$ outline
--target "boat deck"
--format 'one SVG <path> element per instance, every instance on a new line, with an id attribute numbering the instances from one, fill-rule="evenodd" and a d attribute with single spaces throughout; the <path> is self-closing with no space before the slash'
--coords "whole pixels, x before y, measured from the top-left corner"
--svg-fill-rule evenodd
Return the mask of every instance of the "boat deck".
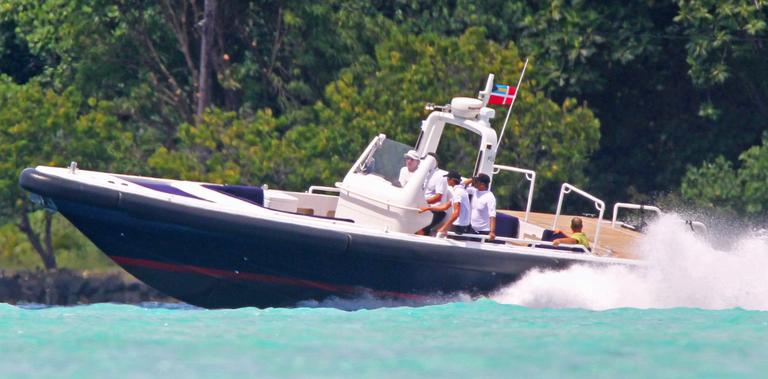
<path id="1" fill-rule="evenodd" d="M 639 254 L 637 252 L 637 243 L 644 234 L 620 227 L 613 228 L 609 221 L 604 220 L 601 227 L 599 245 L 614 252 L 613 256 L 623 258 L 637 258 Z M 551 229 L 555 215 L 548 213 L 540 213 L 530 212 L 528 222 L 546 229 Z M 593 244 L 597 223 L 597 219 L 583 216 L 578 216 L 582 219 L 584 227 L 583 230 Z M 570 221 L 574 215 L 560 215 L 558 219 L 557 228 L 570 233 Z M 503 212 L 517 217 L 522 221 L 525 217 L 525 211 L 517 211 L 503 210 Z"/>

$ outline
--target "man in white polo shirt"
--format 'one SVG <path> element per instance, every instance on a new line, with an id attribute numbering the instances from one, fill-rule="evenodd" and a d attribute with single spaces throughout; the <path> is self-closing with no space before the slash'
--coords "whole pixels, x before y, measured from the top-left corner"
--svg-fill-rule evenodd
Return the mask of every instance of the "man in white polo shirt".
<path id="1" fill-rule="evenodd" d="M 471 206 L 471 227 L 476 234 L 481 234 L 488 235 L 491 241 L 495 239 L 496 219 L 496 199 L 492 192 L 488 190 L 490 182 L 490 177 L 485 174 L 478 174 L 472 181 L 472 186 L 467 188 L 467 194 L 472 195 Z"/>
<path id="2" fill-rule="evenodd" d="M 452 208 L 452 213 L 438 230 L 437 237 L 445 237 L 449 230 L 457 234 L 471 233 L 472 231 L 470 224 L 470 205 L 469 198 L 466 191 L 461 183 L 461 176 L 455 171 L 450 171 L 445 177 L 450 188 L 451 201 L 435 206 L 420 208 L 419 213 L 430 211 L 443 211 Z"/>

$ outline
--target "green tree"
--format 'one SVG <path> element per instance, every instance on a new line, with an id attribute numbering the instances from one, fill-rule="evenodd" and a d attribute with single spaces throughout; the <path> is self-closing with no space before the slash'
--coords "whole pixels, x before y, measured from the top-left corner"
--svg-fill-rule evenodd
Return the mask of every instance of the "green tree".
<path id="1" fill-rule="evenodd" d="M 349 68 L 342 71 L 340 78 L 326 87 L 325 100 L 305 109 L 298 109 L 275 118 L 266 109 L 250 116 L 215 110 L 208 112 L 203 123 L 182 125 L 177 136 L 180 145 L 175 150 L 159 149 L 149 161 L 155 173 L 188 179 L 257 184 L 267 183 L 298 190 L 312 183 L 331 184 L 340 179 L 370 139 L 382 132 L 390 138 L 408 143 L 415 142 L 420 120 L 427 116 L 422 107 L 428 102 L 448 103 L 454 95 L 474 96 L 489 72 L 494 72 L 500 81 L 514 82 L 522 68 L 521 58 L 513 44 L 505 47 L 487 40 L 482 29 L 472 28 L 460 37 L 445 38 L 435 34 L 413 36 L 396 30 L 376 48 L 375 59 L 364 56 Z M 570 98 L 558 105 L 530 87 L 537 80 L 529 79 L 522 89 L 497 161 L 535 169 L 540 172 L 540 183 L 551 184 L 565 179 L 582 185 L 587 181 L 581 169 L 599 141 L 599 123 L 587 108 Z M 464 142 L 467 136 L 454 135 L 444 139 L 441 144 L 454 144 L 473 151 L 465 155 L 474 158 L 477 147 Z M 518 202 L 523 200 L 511 186 L 495 189 Z M 443 157 L 448 168 L 460 156 Z M 497 122 L 499 128 L 505 111 L 500 108 Z M 529 74 L 535 73 L 535 67 L 529 67 Z"/>
<path id="2" fill-rule="evenodd" d="M 18 175 L 24 168 L 40 164 L 63 166 L 72 161 L 80 162 L 81 166 L 91 169 L 107 169 L 110 163 L 116 163 L 115 168 L 122 169 L 130 168 L 130 162 L 116 162 L 117 157 L 127 156 L 132 142 L 132 134 L 124 129 L 110 113 L 112 104 L 84 98 L 75 90 L 69 89 L 61 93 L 43 89 L 36 83 L 21 85 L 12 84 L 7 77 L 0 77 L 0 157 L 0 201 L 3 220 L 14 222 L 25 235 L 42 260 L 46 269 L 57 268 L 53 242 L 51 236 L 52 214 L 46 213 L 41 226 L 36 226 L 30 219 L 30 213 L 35 210 L 26 193 L 18 187 Z"/>
<path id="3" fill-rule="evenodd" d="M 696 85 L 705 87 L 723 84 L 732 74 L 733 69 L 744 63 L 738 60 L 750 57 L 765 48 L 762 39 L 768 35 L 768 4 L 763 0 L 748 1 L 730 0 L 706 0 L 686 1 L 678 0 L 674 2 L 679 6 L 679 12 L 673 20 L 683 26 L 684 33 L 689 37 L 686 44 L 687 60 L 691 67 L 689 74 Z"/>
<path id="4" fill-rule="evenodd" d="M 200 35 L 198 24 L 203 18 L 203 0 L 121 0 L 117 1 L 95 0 L 15 0 L 3 5 L 0 19 L 17 24 L 16 33 L 46 64 L 40 79 L 60 90 L 72 85 L 85 95 L 112 101 L 119 106 L 123 120 L 136 122 L 153 133 L 150 146 L 158 142 L 172 149 L 177 125 L 193 121 L 198 88 Z M 340 69 L 356 58 L 378 31 L 376 23 L 366 21 L 367 8 L 356 3 L 343 1 L 295 2 L 250 1 L 246 2 L 218 2 L 211 58 L 213 84 L 212 105 L 229 111 L 252 110 L 268 107 L 280 113 L 290 107 L 314 103 L 321 95 L 324 87 Z"/>
<path id="5" fill-rule="evenodd" d="M 736 169 L 731 163 L 721 156 L 713 162 L 706 162 L 699 167 L 690 167 L 680 187 L 683 198 L 696 205 L 711 209 L 716 208 L 734 214 L 762 217 L 768 216 L 768 189 L 765 184 L 768 180 L 768 134 L 761 145 L 754 146 L 739 155 L 740 167 Z"/>
<path id="6" fill-rule="evenodd" d="M 276 120 L 269 109 L 260 111 L 251 116 L 240 117 L 235 113 L 214 108 L 207 111 L 197 124 L 183 124 L 179 129 L 178 137 L 179 143 L 176 149 L 171 150 L 161 147 L 150 157 L 148 164 L 156 175 L 190 180 L 237 184 L 259 185 L 263 183 L 283 183 L 285 153 L 282 148 L 283 143 L 276 131 Z"/>
<path id="7" fill-rule="evenodd" d="M 32 77 L 38 74 L 41 69 L 42 64 L 37 57 L 31 54 L 28 47 L 15 33 L 15 24 L 11 21 L 3 21 L 0 17 L 0 74 L 5 74 L 11 77 L 18 83 L 25 83 Z"/>
<path id="8" fill-rule="evenodd" d="M 522 67 L 522 60 L 515 45 L 503 46 L 486 40 L 483 29 L 471 28 L 460 37 L 447 38 L 434 34 L 415 36 L 396 31 L 376 48 L 375 60 L 365 57 L 343 71 L 339 80 L 329 85 L 326 90 L 326 101 L 315 106 L 317 122 L 294 127 L 286 133 L 285 138 L 293 149 L 308 154 L 304 164 L 297 168 L 294 185 L 300 183 L 333 183 L 346 171 L 368 141 L 379 133 L 385 133 L 390 138 L 412 144 L 418 132 L 419 121 L 427 115 L 422 109 L 426 102 L 448 103 L 454 95 L 474 96 L 489 72 L 496 73 L 496 81 L 514 83 Z M 588 109 L 569 98 L 559 106 L 535 90 L 537 77 L 535 66 L 529 66 L 529 79 L 524 83 L 497 161 L 538 170 L 543 184 L 566 179 L 582 184 L 586 181 L 581 169 L 599 141 L 599 123 Z M 499 130 L 504 116 L 504 109 L 499 109 L 496 123 Z M 503 195 L 511 195 L 512 189 L 496 188 Z M 442 157 L 449 168 L 454 157 Z"/>
<path id="9" fill-rule="evenodd" d="M 571 95 L 586 101 L 601 121 L 601 145 L 589 161 L 588 175 L 596 190 L 608 200 L 637 200 L 676 187 L 688 166 L 722 154 L 733 161 L 741 151 L 759 142 L 767 114 L 768 82 L 765 69 L 765 23 L 768 18 L 768 8 L 764 1 L 666 1 L 615 3 L 585 0 L 536 2 L 411 0 L 376 4 L 378 10 L 412 33 L 434 32 L 443 35 L 460 35 L 468 27 L 481 25 L 488 29 L 488 38 L 502 42 L 513 41 L 523 55 L 535 58 L 539 88 L 557 102 Z"/>
<path id="10" fill-rule="evenodd" d="M 741 208 L 741 201 L 743 189 L 737 178 L 737 173 L 732 164 L 720 155 L 715 161 L 705 163 L 696 168 L 690 167 L 681 185 L 681 192 L 685 200 L 690 201 L 697 206 L 708 208 L 720 208 L 725 212 L 734 213 Z"/>

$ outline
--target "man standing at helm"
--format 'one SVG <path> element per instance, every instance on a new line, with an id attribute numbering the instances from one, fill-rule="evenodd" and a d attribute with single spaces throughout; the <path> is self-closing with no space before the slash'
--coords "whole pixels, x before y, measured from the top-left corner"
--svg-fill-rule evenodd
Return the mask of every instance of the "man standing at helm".
<path id="1" fill-rule="evenodd" d="M 401 168 L 398 181 L 401 187 L 405 186 L 419 166 L 419 154 L 414 150 L 410 150 L 404 154 L 405 166 Z"/>

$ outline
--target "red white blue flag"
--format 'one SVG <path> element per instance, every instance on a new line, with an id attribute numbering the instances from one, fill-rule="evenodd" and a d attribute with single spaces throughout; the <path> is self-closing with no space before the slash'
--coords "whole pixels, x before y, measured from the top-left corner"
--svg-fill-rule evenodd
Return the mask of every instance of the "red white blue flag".
<path id="1" fill-rule="evenodd" d="M 490 95 L 488 103 L 490 105 L 511 105 L 516 95 L 516 88 L 512 86 L 501 84 L 494 84 L 493 89 Z"/>

